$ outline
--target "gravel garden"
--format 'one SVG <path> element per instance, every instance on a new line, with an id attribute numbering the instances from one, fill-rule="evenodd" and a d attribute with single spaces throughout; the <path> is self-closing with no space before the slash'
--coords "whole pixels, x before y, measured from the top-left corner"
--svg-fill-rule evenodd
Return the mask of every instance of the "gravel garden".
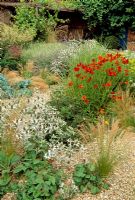
<path id="1" fill-rule="evenodd" d="M 117 50 L 94 39 L 76 41 L 76 40 L 61 42 L 47 42 L 42 37 L 37 39 L 37 35 L 36 31 L 37 23 L 33 19 L 33 27 L 21 21 L 26 7 L 18 9 L 15 21 L 17 23 L 11 26 L 0 23 L 1 48 L 0 71 L 0 199 L 3 200 L 102 200 L 135 200 L 135 52 L 121 49 Z M 50 17 L 54 25 L 55 20 Z M 44 22 L 41 20 L 40 28 Z M 22 31 L 21 26 L 26 30 Z M 38 34 L 42 33 L 41 28 Z M 47 22 L 52 27 L 49 20 Z"/>

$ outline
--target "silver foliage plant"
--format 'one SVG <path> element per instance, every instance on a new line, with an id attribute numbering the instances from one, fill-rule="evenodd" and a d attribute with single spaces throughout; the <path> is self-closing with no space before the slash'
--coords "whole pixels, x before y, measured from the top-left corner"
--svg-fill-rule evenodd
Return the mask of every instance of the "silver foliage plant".
<path id="1" fill-rule="evenodd" d="M 27 100 L 27 104 L 25 108 L 21 111 L 19 118 L 15 118 L 12 124 L 11 125 L 16 131 L 16 135 L 24 142 L 28 140 L 32 135 L 36 135 L 43 139 L 45 139 L 49 142 L 52 143 L 58 144 L 56 143 L 62 143 L 66 145 L 72 145 L 72 141 L 76 140 L 76 134 L 73 128 L 68 126 L 67 126 L 66 122 L 61 119 L 60 116 L 59 112 L 53 107 L 47 104 L 47 96 L 45 95 L 34 95 L 33 97 Z M 12 99 L 12 101 L 10 100 L 6 105 L 5 103 L 1 104 L 1 116 L 0 118 L 1 124 L 4 124 L 8 116 L 9 118 L 11 114 L 15 109 L 19 108 L 19 99 Z"/>

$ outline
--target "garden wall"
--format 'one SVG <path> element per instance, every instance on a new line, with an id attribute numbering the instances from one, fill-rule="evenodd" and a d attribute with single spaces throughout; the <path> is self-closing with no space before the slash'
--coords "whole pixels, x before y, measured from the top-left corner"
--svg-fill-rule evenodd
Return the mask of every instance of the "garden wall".
<path id="1" fill-rule="evenodd" d="M 135 51 L 135 32 L 134 32 L 130 30 L 129 29 L 128 36 L 128 41 L 127 48 L 130 50 Z"/>
<path id="2" fill-rule="evenodd" d="M 11 20 L 11 12 L 7 9 L 0 8 L 0 22 L 7 23 L 5 24 L 10 24 Z"/>

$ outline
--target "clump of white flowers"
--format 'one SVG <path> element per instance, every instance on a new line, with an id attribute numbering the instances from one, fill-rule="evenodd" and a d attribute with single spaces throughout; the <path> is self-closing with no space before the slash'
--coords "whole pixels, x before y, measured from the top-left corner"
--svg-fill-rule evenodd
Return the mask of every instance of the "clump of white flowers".
<path id="1" fill-rule="evenodd" d="M 53 73 L 61 75 L 65 74 L 68 66 L 69 59 L 75 55 L 78 51 L 80 47 L 81 42 L 74 41 L 74 42 L 67 43 L 67 45 L 65 49 L 63 49 L 60 51 L 59 52 L 56 58 L 54 59 L 56 60 L 52 60 L 52 62 L 50 64 L 50 69 Z"/>

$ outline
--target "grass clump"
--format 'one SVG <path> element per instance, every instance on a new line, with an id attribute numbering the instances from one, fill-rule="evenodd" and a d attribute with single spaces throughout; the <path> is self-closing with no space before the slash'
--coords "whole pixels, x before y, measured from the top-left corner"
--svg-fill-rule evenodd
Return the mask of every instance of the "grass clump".
<path id="1" fill-rule="evenodd" d="M 117 120 L 112 122 L 112 123 L 110 126 L 108 121 L 102 120 L 101 122 L 97 124 L 95 128 L 95 132 L 96 140 L 98 148 L 98 155 L 96 161 L 97 170 L 100 176 L 103 177 L 107 177 L 112 171 L 113 173 L 114 168 L 117 164 L 120 158 L 120 151 L 122 151 L 122 146 L 119 142 L 124 132 L 119 128 L 119 121 Z"/>
<path id="2" fill-rule="evenodd" d="M 116 115 L 120 122 L 120 126 L 123 128 L 129 128 L 127 127 L 135 128 L 135 123 L 134 106 L 133 99 L 131 95 L 130 96 L 130 91 L 128 90 L 126 91 L 119 91 L 120 97 L 121 95 L 121 100 L 118 100 L 114 102 L 111 109 L 114 114 L 115 115 Z"/>

